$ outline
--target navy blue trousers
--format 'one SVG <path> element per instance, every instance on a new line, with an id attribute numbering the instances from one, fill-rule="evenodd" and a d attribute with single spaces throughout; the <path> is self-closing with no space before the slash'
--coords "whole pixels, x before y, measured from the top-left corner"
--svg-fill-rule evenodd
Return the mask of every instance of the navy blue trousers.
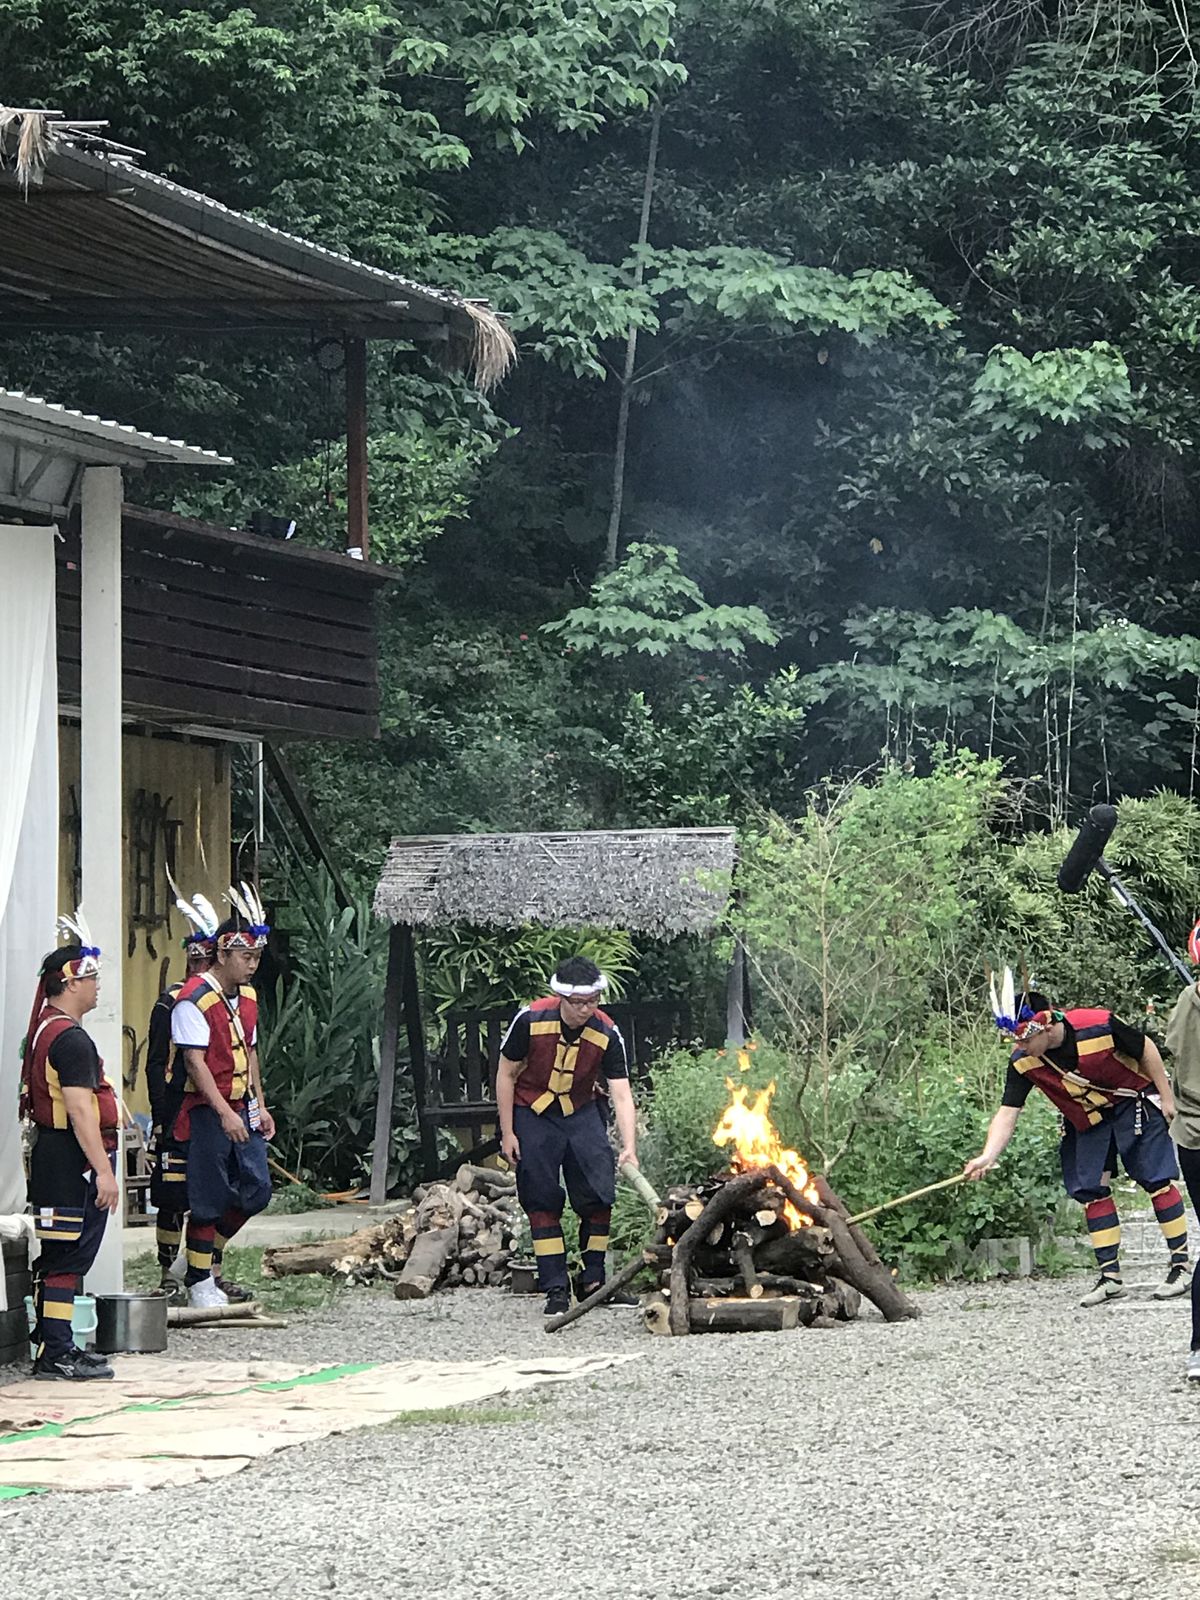
<path id="1" fill-rule="evenodd" d="M 1103 1197 L 1107 1192 L 1104 1174 L 1116 1175 L 1118 1156 L 1129 1177 L 1149 1192 L 1177 1179 L 1179 1172 L 1175 1150 L 1164 1115 L 1150 1101 L 1127 1098 L 1118 1102 L 1112 1115 L 1084 1132 L 1067 1125 L 1060 1147 L 1060 1156 L 1064 1188 L 1072 1198 L 1084 1204 Z"/>
<path id="2" fill-rule="evenodd" d="M 527 1107 L 514 1107 L 514 1130 L 521 1150 L 516 1174 L 518 1195 L 530 1223 L 540 1288 L 544 1291 L 568 1286 L 567 1263 L 561 1221 L 565 1200 L 562 1182 L 578 1217 L 584 1283 L 590 1288 L 603 1282 L 612 1206 L 615 1198 L 615 1161 L 600 1103 L 593 1102 L 567 1117 L 556 1106 L 539 1115 Z"/>
<path id="3" fill-rule="evenodd" d="M 216 1223 L 230 1210 L 240 1211 L 248 1218 L 262 1211 L 270 1201 L 271 1191 L 266 1142 L 259 1132 L 251 1131 L 247 1143 L 235 1143 L 224 1131 L 216 1112 L 206 1105 L 194 1108 L 190 1115 L 190 1135 L 186 1149 L 186 1207 L 193 1221 L 202 1224 Z M 241 1115 L 244 1125 L 249 1128 L 248 1116 L 243 1108 Z"/>
<path id="4" fill-rule="evenodd" d="M 53 1360 L 73 1348 L 72 1319 L 75 1296 L 81 1292 L 83 1280 L 95 1261 L 110 1214 L 97 1205 L 95 1174 L 84 1177 L 88 1162 L 71 1131 L 39 1129 L 30 1159 L 30 1199 L 41 1250 L 35 1269 L 36 1342 L 42 1359 Z M 111 1152 L 108 1158 L 115 1172 L 116 1152 Z"/>

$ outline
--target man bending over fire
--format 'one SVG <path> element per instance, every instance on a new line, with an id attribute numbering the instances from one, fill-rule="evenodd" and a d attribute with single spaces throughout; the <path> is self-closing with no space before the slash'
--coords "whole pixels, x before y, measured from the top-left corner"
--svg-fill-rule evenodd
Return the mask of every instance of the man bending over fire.
<path id="1" fill-rule="evenodd" d="M 561 962 L 550 982 L 552 995 L 523 1009 L 512 1023 L 501 1046 L 496 1089 L 503 1156 L 516 1167 L 518 1194 L 530 1224 L 540 1289 L 546 1293 L 546 1316 L 566 1311 L 570 1300 L 562 1218 L 564 1199 L 561 1175 L 578 1219 L 583 1270 L 575 1285 L 580 1299 L 602 1285 L 615 1185 L 614 1159 L 602 1103 L 607 1085 L 621 1141 L 620 1161 L 636 1164 L 636 1122 L 623 1037 L 611 1019 L 597 1007 L 607 981 L 592 961 L 576 955 Z"/>
<path id="2" fill-rule="evenodd" d="M 975 1180 L 993 1168 L 1011 1138 L 1029 1091 L 1035 1084 L 1059 1110 L 1062 1120 L 1060 1158 L 1066 1192 L 1084 1206 L 1091 1242 L 1100 1271 L 1099 1282 L 1079 1303 L 1089 1307 L 1126 1296 L 1119 1263 L 1120 1223 L 1110 1186 L 1119 1157 L 1129 1176 L 1149 1193 L 1170 1254 L 1167 1277 L 1153 1292 L 1158 1300 L 1185 1294 L 1189 1289 L 1187 1222 L 1176 1180 L 1178 1167 L 1167 1123 L 1175 1114 L 1173 1091 L 1155 1042 L 1105 1009 L 1053 1010 L 1045 997 L 1029 990 L 1016 1002 L 1012 973 L 1006 969 L 1000 996 L 991 985 L 992 1011 L 1001 1034 L 1014 1041 L 1001 1105 L 992 1118 L 983 1150 L 963 1168 Z"/>

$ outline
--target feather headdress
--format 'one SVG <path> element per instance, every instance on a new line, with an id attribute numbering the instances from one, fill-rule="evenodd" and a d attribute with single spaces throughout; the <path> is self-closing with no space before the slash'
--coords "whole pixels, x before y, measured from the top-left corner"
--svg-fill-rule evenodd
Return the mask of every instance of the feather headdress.
<path id="1" fill-rule="evenodd" d="M 191 928 L 183 940 L 185 946 L 212 946 L 220 920 L 219 914 L 209 900 L 200 893 L 194 894 L 190 901 L 185 897 L 168 869 L 165 874 L 175 898 L 175 905 Z"/>
<path id="2" fill-rule="evenodd" d="M 1035 1012 L 1026 999 L 1031 986 L 1026 976 L 1019 1004 L 1012 969 L 1006 966 L 998 990 L 995 973 L 986 968 L 989 984 L 991 1010 L 997 1029 L 1019 1042 L 1044 1029 L 1048 1024 L 1042 1019 L 1043 1013 Z"/>
<path id="3" fill-rule="evenodd" d="M 271 931 L 266 919 L 265 912 L 261 899 L 252 885 L 243 880 L 240 885 L 231 885 L 224 897 L 233 910 L 237 919 L 243 926 L 220 936 L 218 943 L 221 949 L 245 949 L 260 950 L 265 947 Z"/>
<path id="4" fill-rule="evenodd" d="M 1200 921 L 1197 921 L 1189 936 L 1188 943 L 1188 956 L 1193 966 L 1200 966 Z"/>
<path id="5" fill-rule="evenodd" d="M 65 964 L 61 970 L 65 979 L 96 976 L 100 969 L 100 949 L 94 942 L 82 909 L 78 906 L 73 916 L 61 913 L 57 920 L 58 935 L 81 949 L 79 958 Z"/>

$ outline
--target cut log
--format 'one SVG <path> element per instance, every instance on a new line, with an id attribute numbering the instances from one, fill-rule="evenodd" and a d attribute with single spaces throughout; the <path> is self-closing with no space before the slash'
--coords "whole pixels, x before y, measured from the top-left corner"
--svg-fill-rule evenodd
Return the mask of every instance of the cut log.
<path id="1" fill-rule="evenodd" d="M 670 1325 L 672 1335 L 681 1336 L 690 1332 L 688 1313 L 688 1281 L 694 1258 L 700 1244 L 717 1224 L 721 1224 L 762 1190 L 772 1175 L 764 1170 L 741 1175 L 723 1184 L 704 1207 L 700 1215 L 678 1241 L 675 1246 L 670 1279 L 671 1298 Z"/>
<path id="2" fill-rule="evenodd" d="M 760 1299 L 763 1293 L 763 1288 L 759 1280 L 752 1251 L 752 1242 L 747 1232 L 739 1230 L 734 1236 L 732 1244 L 732 1257 L 746 1294 L 751 1299 Z"/>
<path id="3" fill-rule="evenodd" d="M 836 1265 L 832 1237 L 828 1229 L 815 1224 L 808 1227 L 802 1227 L 766 1241 L 755 1249 L 754 1257 L 757 1270 L 807 1278 L 823 1277 L 825 1272 Z"/>
<path id="4" fill-rule="evenodd" d="M 464 1194 L 473 1191 L 491 1197 L 499 1195 L 515 1196 L 516 1190 L 515 1173 L 465 1164 L 457 1170 L 453 1185 Z"/>
<path id="5" fill-rule="evenodd" d="M 318 1273 L 329 1274 L 335 1270 L 335 1263 L 344 1260 L 368 1260 L 382 1249 L 388 1224 L 373 1224 L 350 1235 L 312 1243 L 273 1247 L 264 1251 L 262 1269 L 264 1276 L 275 1278 L 291 1275 Z"/>
<path id="6" fill-rule="evenodd" d="M 399 1281 L 394 1285 L 394 1298 L 401 1300 L 424 1299 L 431 1295 L 457 1246 L 459 1234 L 458 1222 L 448 1226 L 426 1230 L 417 1236 Z"/>
<path id="7" fill-rule="evenodd" d="M 788 1330 L 799 1326 L 802 1301 L 794 1298 L 723 1298 L 707 1300 L 693 1299 L 687 1304 L 690 1331 L 694 1333 L 707 1332 L 747 1332 Z"/>
<path id="8" fill-rule="evenodd" d="M 840 1199 L 822 1178 L 815 1181 L 824 1204 L 816 1206 L 808 1202 L 787 1176 L 776 1168 L 770 1170 L 771 1181 L 784 1192 L 796 1207 L 819 1224 L 830 1229 L 841 1275 L 880 1310 L 886 1320 L 891 1322 L 914 1318 L 919 1314 L 917 1308 L 899 1289 L 860 1230 L 847 1224 L 848 1213 Z"/>

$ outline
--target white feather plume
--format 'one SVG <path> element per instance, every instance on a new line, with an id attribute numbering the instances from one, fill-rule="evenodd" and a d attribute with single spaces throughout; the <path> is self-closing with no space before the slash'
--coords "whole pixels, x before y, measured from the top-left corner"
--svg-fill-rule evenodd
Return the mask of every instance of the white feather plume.
<path id="1" fill-rule="evenodd" d="M 1004 1009 L 1004 1014 L 1008 1019 L 1016 1020 L 1015 984 L 1012 969 L 1006 966 L 1002 984 L 1001 998 Z"/>
<path id="2" fill-rule="evenodd" d="M 252 923 L 254 919 L 249 907 L 236 885 L 231 885 L 223 897 L 233 909 L 240 916 L 248 923 Z"/>
<path id="3" fill-rule="evenodd" d="M 221 919 L 216 909 L 208 899 L 198 892 L 193 897 L 192 904 L 202 920 L 201 924 L 207 934 L 211 937 L 215 934 Z"/>
<path id="4" fill-rule="evenodd" d="M 86 948 L 94 948 L 94 943 L 82 907 L 77 907 L 73 918 L 65 914 L 60 914 L 57 921 L 58 932 L 61 936 Z"/>
<path id="5" fill-rule="evenodd" d="M 260 926 L 265 925 L 266 921 L 265 912 L 261 899 L 253 886 L 243 880 L 240 887 L 243 896 L 251 914 L 251 919 L 254 924 Z"/>

